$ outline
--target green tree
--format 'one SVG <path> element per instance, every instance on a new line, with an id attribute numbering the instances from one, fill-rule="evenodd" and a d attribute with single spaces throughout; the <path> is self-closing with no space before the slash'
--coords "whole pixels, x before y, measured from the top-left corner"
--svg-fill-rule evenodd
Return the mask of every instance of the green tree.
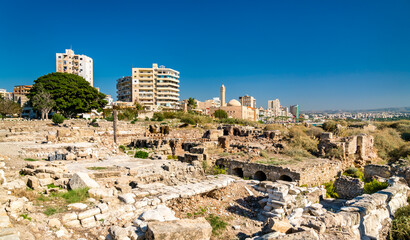
<path id="1" fill-rule="evenodd" d="M 144 108 L 139 102 L 135 102 L 135 107 L 139 112 L 139 110 L 143 110 Z"/>
<path id="2" fill-rule="evenodd" d="M 55 101 L 52 98 L 51 94 L 47 91 L 44 88 L 40 83 L 37 94 L 33 96 L 31 100 L 33 108 L 41 112 L 41 119 L 48 119 L 48 115 L 49 113 L 55 105 Z"/>
<path id="3" fill-rule="evenodd" d="M 28 96 L 32 100 L 36 95 L 40 93 L 41 86 L 48 92 L 51 94 L 51 98 L 55 101 L 55 105 L 54 109 L 60 112 L 67 117 L 72 117 L 79 113 L 89 112 L 93 109 L 103 108 L 107 103 L 107 101 L 103 99 L 107 96 L 100 92 L 89 84 L 84 78 L 73 74 L 63 73 L 51 73 L 40 77 L 34 81 L 35 83 Z"/>
<path id="4" fill-rule="evenodd" d="M 188 100 L 188 107 L 192 108 L 190 109 L 195 109 L 197 106 L 195 99 L 195 98 L 190 97 Z"/>
<path id="5" fill-rule="evenodd" d="M 214 112 L 214 115 L 216 118 L 223 119 L 228 117 L 227 112 L 221 109 L 217 110 Z"/>
<path id="6" fill-rule="evenodd" d="M 0 96 L 0 113 L 3 120 L 9 113 L 11 115 L 16 114 L 20 114 L 22 110 L 21 106 L 17 103 L 13 102 L 12 100 L 6 99 Z"/>

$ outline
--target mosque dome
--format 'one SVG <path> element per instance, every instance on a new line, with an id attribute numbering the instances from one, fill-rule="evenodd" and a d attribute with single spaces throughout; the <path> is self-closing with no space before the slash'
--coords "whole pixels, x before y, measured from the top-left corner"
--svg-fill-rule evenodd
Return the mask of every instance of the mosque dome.
<path id="1" fill-rule="evenodd" d="M 227 104 L 227 106 L 241 106 L 241 104 L 238 100 L 234 99 L 230 100 Z"/>

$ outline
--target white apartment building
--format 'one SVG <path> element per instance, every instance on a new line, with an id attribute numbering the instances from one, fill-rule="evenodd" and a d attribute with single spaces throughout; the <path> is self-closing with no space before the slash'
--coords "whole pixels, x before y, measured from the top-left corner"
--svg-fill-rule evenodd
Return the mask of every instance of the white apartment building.
<path id="1" fill-rule="evenodd" d="M 281 111 L 282 111 L 279 99 L 274 99 L 276 100 L 269 100 L 268 103 L 268 108 L 272 113 L 273 116 L 281 116 Z"/>
<path id="2" fill-rule="evenodd" d="M 246 95 L 242 97 L 239 97 L 239 102 L 240 102 L 242 106 L 246 106 L 254 108 L 256 108 L 256 99 L 254 97 L 247 95 Z"/>
<path id="3" fill-rule="evenodd" d="M 158 64 L 153 63 L 152 68 L 132 68 L 132 77 L 124 77 L 117 80 L 117 97 L 119 101 L 128 102 L 137 102 L 144 106 L 148 110 L 155 110 L 159 107 L 168 108 L 176 108 L 179 104 L 179 72 L 175 70 L 162 66 L 158 67 Z"/>
<path id="4" fill-rule="evenodd" d="M 56 53 L 56 72 L 71 73 L 83 77 L 87 81 L 93 86 L 93 59 L 85 55 L 78 55 L 74 54 L 74 51 L 70 49 L 66 49 L 64 53 Z"/>

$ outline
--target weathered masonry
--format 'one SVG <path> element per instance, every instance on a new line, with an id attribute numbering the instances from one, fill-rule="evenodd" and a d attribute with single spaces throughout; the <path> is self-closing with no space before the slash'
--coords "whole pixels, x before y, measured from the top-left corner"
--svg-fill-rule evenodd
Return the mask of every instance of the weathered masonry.
<path id="1" fill-rule="evenodd" d="M 235 175 L 242 178 L 248 178 L 262 181 L 266 180 L 273 181 L 279 180 L 290 181 L 294 181 L 301 185 L 315 186 L 330 181 L 343 170 L 342 168 L 341 161 L 333 161 L 326 159 L 315 159 L 308 163 L 301 163 L 301 166 L 277 166 L 265 164 L 245 162 L 241 161 L 222 158 L 216 161 L 216 165 L 227 169 L 227 173 L 231 175 Z"/>

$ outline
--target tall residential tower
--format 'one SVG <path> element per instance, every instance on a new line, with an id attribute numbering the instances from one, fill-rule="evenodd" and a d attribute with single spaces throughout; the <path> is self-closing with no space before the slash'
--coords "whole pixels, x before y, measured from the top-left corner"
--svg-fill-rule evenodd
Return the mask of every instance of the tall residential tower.
<path id="1" fill-rule="evenodd" d="M 56 53 L 56 72 L 69 73 L 77 75 L 83 77 L 87 81 L 93 86 L 93 59 L 85 55 L 79 55 L 74 54 L 74 51 L 70 49 L 66 49 L 64 53 Z"/>
<path id="2" fill-rule="evenodd" d="M 162 66 L 158 67 L 158 64 L 154 63 L 152 68 L 132 68 L 132 77 L 124 77 L 117 80 L 117 95 L 119 101 L 130 102 L 137 102 L 144 106 L 148 110 L 153 110 L 159 107 L 176 108 L 179 101 L 179 72 L 175 70 Z"/>

